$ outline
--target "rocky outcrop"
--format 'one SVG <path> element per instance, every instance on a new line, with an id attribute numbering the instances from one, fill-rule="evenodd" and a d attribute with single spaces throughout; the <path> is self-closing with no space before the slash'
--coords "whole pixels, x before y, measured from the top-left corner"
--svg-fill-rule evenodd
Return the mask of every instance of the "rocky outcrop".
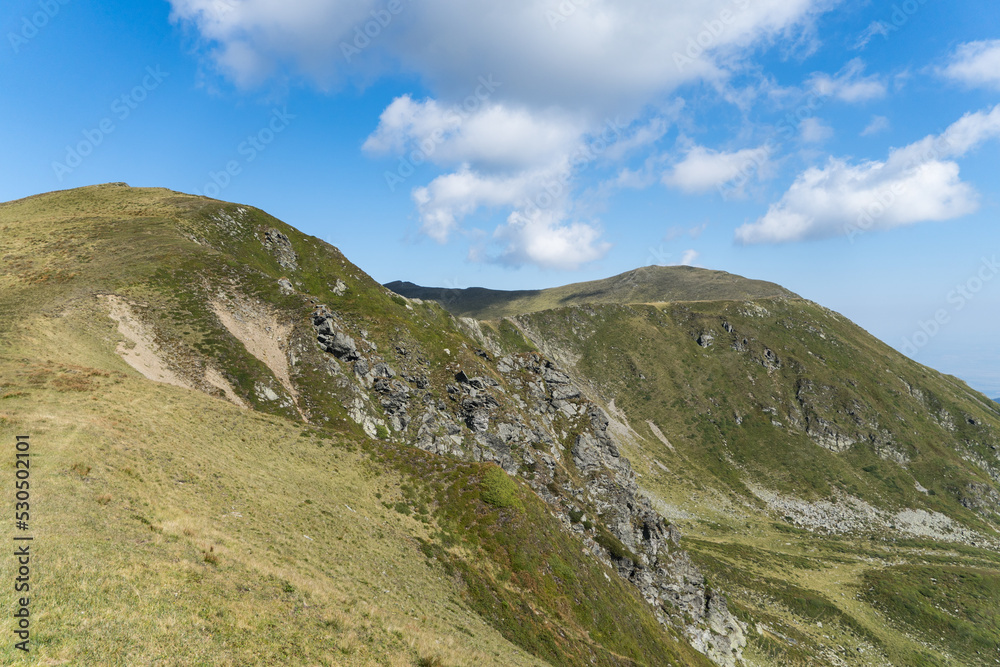
<path id="1" fill-rule="evenodd" d="M 264 231 L 263 244 L 275 257 L 279 265 L 283 268 L 289 270 L 298 270 L 297 256 L 288 237 L 277 229 L 271 228 Z"/>
<path id="2" fill-rule="evenodd" d="M 319 306 L 312 316 L 312 322 L 317 334 L 317 340 L 323 350 L 329 352 L 339 359 L 349 361 L 358 359 L 359 357 L 355 341 L 338 328 L 333 314 L 324 306 Z"/>
<path id="3" fill-rule="evenodd" d="M 320 345 L 343 365 L 353 361 L 353 375 L 371 399 L 356 401 L 351 417 L 369 431 L 380 418 L 403 437 L 425 451 L 479 461 L 493 461 L 510 474 L 522 475 L 570 531 L 577 534 L 592 555 L 610 565 L 620 576 L 635 585 L 663 623 L 678 627 L 695 647 L 720 665 L 737 666 L 746 642 L 743 628 L 729 611 L 723 593 L 709 589 L 703 576 L 679 545 L 679 532 L 662 518 L 639 491 L 630 462 L 622 454 L 610 430 L 608 415 L 585 395 L 569 374 L 536 352 L 496 358 L 477 349 L 477 369 L 459 367 L 436 399 L 430 380 L 413 365 L 409 351 L 397 345 L 399 372 L 379 357 L 360 350 L 337 314 L 320 305 L 311 316 Z"/>

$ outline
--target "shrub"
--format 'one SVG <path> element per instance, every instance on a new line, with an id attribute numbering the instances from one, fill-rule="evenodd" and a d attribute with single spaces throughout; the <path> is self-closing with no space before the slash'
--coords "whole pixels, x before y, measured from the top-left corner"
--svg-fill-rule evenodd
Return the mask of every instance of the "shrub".
<path id="1" fill-rule="evenodd" d="M 518 489 L 516 484 L 501 467 L 493 466 L 486 471 L 480 482 L 480 496 L 483 502 L 498 508 L 510 508 L 523 509 L 523 505 L 518 496 Z"/>
<path id="2" fill-rule="evenodd" d="M 619 560 L 628 559 L 634 562 L 639 562 L 637 558 L 622 542 L 603 526 L 599 526 L 595 539 L 599 545 L 606 549 L 615 560 Z"/>

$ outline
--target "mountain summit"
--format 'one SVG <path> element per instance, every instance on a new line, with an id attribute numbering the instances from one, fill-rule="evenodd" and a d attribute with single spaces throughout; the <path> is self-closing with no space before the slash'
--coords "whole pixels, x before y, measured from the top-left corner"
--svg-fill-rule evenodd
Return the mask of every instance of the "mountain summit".
<path id="1" fill-rule="evenodd" d="M 102 665 L 111 654 L 130 664 L 668 665 L 993 665 L 1000 647 L 1000 406 L 959 381 L 907 359 L 841 316 L 769 283 L 699 269 L 647 267 L 611 279 L 534 292 L 438 292 L 403 284 L 379 285 L 335 248 L 255 208 L 160 189 L 111 184 L 40 195 L 0 205 L 0 438 L 30 437 L 33 552 L 46 566 L 32 582 L 37 660 Z M 0 645 L 0 663 L 14 663 L 15 648 Z M 14 578 L 12 559 L 4 559 L 0 575 Z"/>
<path id="2" fill-rule="evenodd" d="M 424 287 L 401 281 L 385 284 L 387 288 L 406 297 L 436 300 L 455 315 L 486 319 L 491 319 L 567 306 L 590 304 L 658 303 L 663 302 L 712 300 L 717 301 L 774 298 L 799 298 L 795 294 L 773 283 L 745 278 L 725 272 L 682 266 L 647 266 L 605 279 L 540 290 L 505 291 L 480 288 L 459 289 Z"/>

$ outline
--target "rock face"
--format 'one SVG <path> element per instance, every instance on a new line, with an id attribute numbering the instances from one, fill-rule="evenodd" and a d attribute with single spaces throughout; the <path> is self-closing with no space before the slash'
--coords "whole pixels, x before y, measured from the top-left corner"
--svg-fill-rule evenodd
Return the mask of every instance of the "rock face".
<path id="1" fill-rule="evenodd" d="M 337 328 L 334 316 L 325 306 L 319 306 L 312 316 L 312 322 L 317 334 L 317 340 L 322 348 L 340 359 L 348 361 L 355 360 L 359 358 L 355 341 Z"/>
<path id="2" fill-rule="evenodd" d="M 349 407 L 349 416 L 370 432 L 381 422 L 424 451 L 471 460 L 495 462 L 511 475 L 521 475 L 562 521 L 566 529 L 577 534 L 590 553 L 610 566 L 624 579 L 635 585 L 663 624 L 680 628 L 694 647 L 722 666 L 733 667 L 741 662 L 745 629 L 728 610 L 725 595 L 708 588 L 704 577 L 679 545 L 680 533 L 660 516 L 638 489 L 632 467 L 615 442 L 605 411 L 588 399 L 570 375 L 536 352 L 496 358 L 477 351 L 477 368 L 453 368 L 453 379 L 436 398 L 427 372 L 429 363 L 397 344 L 393 364 L 373 351 L 374 346 L 362 337 L 364 345 L 354 343 L 339 315 L 319 305 L 310 317 L 320 346 L 342 364 L 353 362 L 353 373 L 344 374 L 358 381 L 358 396 Z"/>
<path id="3" fill-rule="evenodd" d="M 289 239 L 286 235 L 274 228 L 269 228 L 264 233 L 263 244 L 275 257 L 281 267 L 290 270 L 295 270 L 298 268 L 297 261 L 298 258 Z"/>

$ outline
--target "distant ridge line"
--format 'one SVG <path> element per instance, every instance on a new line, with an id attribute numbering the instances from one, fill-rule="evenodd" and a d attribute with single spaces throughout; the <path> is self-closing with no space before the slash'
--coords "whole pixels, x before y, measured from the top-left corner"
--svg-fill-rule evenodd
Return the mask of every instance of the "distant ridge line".
<path id="1" fill-rule="evenodd" d="M 386 282 L 385 287 L 405 297 L 436 301 L 455 315 L 487 319 L 493 319 L 582 304 L 625 304 L 693 301 L 725 301 L 776 298 L 800 299 L 798 295 L 774 283 L 747 278 L 726 272 L 683 266 L 664 267 L 654 266 L 635 269 L 609 278 L 538 290 L 497 290 L 480 287 L 464 288 L 425 287 L 406 281 Z"/>

